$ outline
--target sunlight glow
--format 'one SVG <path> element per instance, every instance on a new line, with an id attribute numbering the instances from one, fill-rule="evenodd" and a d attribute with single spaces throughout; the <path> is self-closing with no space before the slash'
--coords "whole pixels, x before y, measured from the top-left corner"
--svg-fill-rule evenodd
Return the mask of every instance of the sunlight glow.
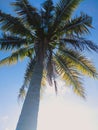
<path id="1" fill-rule="evenodd" d="M 69 99 L 63 98 L 60 96 L 50 96 L 52 97 L 47 97 L 41 100 L 39 112 L 38 125 L 38 129 L 36 130 L 98 130 L 98 110 L 90 107 L 85 103 L 86 104 L 77 103 L 74 99 L 74 103 L 73 101 Z M 16 124 L 18 120 L 18 117 L 20 112 L 19 105 L 16 111 L 16 109 L 12 109 L 11 113 L 8 113 L 10 114 L 1 118 L 0 119 L 1 126 L 2 130 L 15 130 Z"/>
<path id="2" fill-rule="evenodd" d="M 79 104 L 75 105 L 71 103 L 67 102 L 69 101 L 64 100 L 59 97 L 55 98 L 52 98 L 49 102 L 49 99 L 47 102 L 43 103 L 41 103 L 40 108 L 39 115 L 38 130 L 97 130 L 98 128 L 97 123 L 98 125 L 98 122 L 95 122 L 96 117 L 96 113 L 91 109 L 86 106 L 83 106 Z"/>

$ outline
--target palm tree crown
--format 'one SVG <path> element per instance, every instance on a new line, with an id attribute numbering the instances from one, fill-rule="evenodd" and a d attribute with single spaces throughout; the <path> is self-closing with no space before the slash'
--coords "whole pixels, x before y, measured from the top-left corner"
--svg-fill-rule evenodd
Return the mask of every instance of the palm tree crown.
<path id="1" fill-rule="evenodd" d="M 38 9 L 30 4 L 28 0 L 16 0 L 16 2 L 12 3 L 12 6 L 14 6 L 15 12 L 18 14 L 15 16 L 13 16 L 0 11 L 0 18 L 1 28 L 4 33 L 0 39 L 0 50 L 2 50 L 11 51 L 11 55 L 0 61 L 0 65 L 7 64 L 12 64 L 18 61 L 19 59 L 22 60 L 26 57 L 29 57 L 30 60 L 27 67 L 24 78 L 24 82 L 22 87 L 19 92 L 23 95 L 25 87 L 27 87 L 30 83 L 30 81 L 33 71 L 36 62 L 40 62 L 42 60 L 44 65 L 43 80 L 42 80 L 45 85 L 44 79 L 48 80 L 50 85 L 54 84 L 55 89 L 57 93 L 56 75 L 60 75 L 63 80 L 65 81 L 68 86 L 72 86 L 73 89 L 75 93 L 85 98 L 85 94 L 84 89 L 82 85 L 81 76 L 83 75 L 87 75 L 93 77 L 97 77 L 97 73 L 95 68 L 93 64 L 82 54 L 83 50 L 89 50 L 98 51 L 98 46 L 96 45 L 91 41 L 84 38 L 83 37 L 84 35 L 89 33 L 89 28 L 92 28 L 92 18 L 86 14 L 82 13 L 81 13 L 79 17 L 71 18 L 73 12 L 78 5 L 81 1 L 82 0 L 60 0 L 57 4 L 53 4 L 52 0 L 46 0 L 42 5 L 40 9 Z"/>

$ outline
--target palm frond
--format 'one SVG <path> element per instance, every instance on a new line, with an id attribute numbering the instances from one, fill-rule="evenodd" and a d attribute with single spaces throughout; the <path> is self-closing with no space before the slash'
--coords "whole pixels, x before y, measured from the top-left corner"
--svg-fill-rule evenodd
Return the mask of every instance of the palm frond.
<path id="1" fill-rule="evenodd" d="M 28 56 L 32 56 L 30 55 L 34 52 L 33 48 L 28 47 L 24 47 L 12 53 L 11 56 L 9 56 L 5 58 L 0 61 L 0 66 L 7 64 L 9 65 L 12 64 L 16 63 L 19 59 L 22 60 L 26 57 Z"/>
<path id="2" fill-rule="evenodd" d="M 33 37 L 30 31 L 26 28 L 25 27 L 22 23 L 19 18 L 11 16 L 10 14 L 6 14 L 6 13 L 0 11 L 0 17 L 1 29 L 5 31 L 8 31 L 17 35 L 18 34 L 19 35 Z"/>
<path id="3" fill-rule="evenodd" d="M 24 39 L 17 36 L 11 35 L 7 35 L 6 34 L 2 35 L 2 37 L 0 39 L 0 50 L 11 50 L 18 49 L 22 47 L 27 45 L 28 44 L 27 39 L 24 38 Z"/>
<path id="4" fill-rule="evenodd" d="M 47 80 L 46 76 L 47 78 L 46 74 L 47 76 L 45 69 L 43 71 L 43 75 L 41 83 L 41 86 L 44 87 L 46 86 L 46 78 Z M 43 89 L 43 88 L 42 87 L 42 89 Z"/>
<path id="5" fill-rule="evenodd" d="M 19 101 L 21 99 L 23 102 L 26 95 L 26 91 L 24 87 L 22 86 L 19 91 L 18 98 Z"/>
<path id="6" fill-rule="evenodd" d="M 58 73 L 59 73 L 60 76 L 61 74 L 62 79 L 66 82 L 67 86 L 72 86 L 74 92 L 78 95 L 84 98 L 85 98 L 85 94 L 84 89 L 82 85 L 82 83 L 80 77 L 80 73 L 77 72 L 77 71 L 71 63 L 65 59 L 62 55 L 58 54 L 56 54 L 54 58 L 56 58 L 53 60 L 55 60 Z"/>
<path id="7" fill-rule="evenodd" d="M 76 17 L 73 19 L 66 21 L 65 26 L 64 24 L 61 30 L 61 32 L 64 31 L 67 33 L 65 34 L 72 34 L 70 35 L 75 34 L 80 35 L 85 34 L 90 32 L 89 29 L 89 28 L 93 28 L 92 25 L 92 18 L 86 14 L 82 13 L 81 14 L 79 17 Z"/>
<path id="8" fill-rule="evenodd" d="M 56 15 L 59 21 L 60 20 L 64 20 L 62 19 L 67 20 L 68 20 L 72 14 L 73 12 L 79 4 L 81 1 L 82 0 L 60 0 L 56 6 L 55 9 L 56 7 Z"/>
<path id="9" fill-rule="evenodd" d="M 61 33 L 61 25 L 65 23 L 64 22 L 68 21 L 71 17 L 72 14 L 75 9 L 79 4 L 82 0 L 60 0 L 55 7 L 55 14 L 54 23 L 52 28 L 52 32 L 54 33 L 58 33 L 60 32 L 58 31 L 59 29 Z"/>
<path id="10" fill-rule="evenodd" d="M 86 40 L 85 38 L 73 36 L 72 37 L 66 38 L 62 38 L 60 39 L 61 43 L 62 44 L 66 44 L 64 45 L 70 47 L 71 44 L 71 47 L 75 47 L 74 48 L 82 51 L 86 49 L 90 51 L 92 51 L 92 50 L 96 52 L 98 51 L 98 45 L 97 45 L 91 41 L 90 40 Z"/>
<path id="11" fill-rule="evenodd" d="M 34 67 L 36 62 L 35 58 L 33 59 L 31 59 L 27 66 L 24 78 L 24 82 L 22 86 L 27 87 L 28 87 L 29 84 L 33 73 Z"/>
<path id="12" fill-rule="evenodd" d="M 35 7 L 31 6 L 28 0 L 15 0 L 17 1 L 12 3 L 12 4 L 15 8 L 15 10 L 19 16 L 22 20 L 24 22 L 28 24 L 29 24 L 30 28 L 31 27 L 33 26 L 33 30 L 36 26 L 37 29 L 40 24 L 40 16 L 37 12 L 37 9 Z"/>
<path id="13" fill-rule="evenodd" d="M 60 50 L 60 52 L 65 58 L 63 59 L 67 59 L 70 63 L 71 61 L 71 64 L 73 64 L 75 68 L 82 72 L 82 74 L 92 77 L 97 78 L 98 77 L 98 73 L 97 73 L 96 69 L 91 61 L 86 58 L 85 56 L 78 52 L 71 50 L 68 49 L 64 50 Z"/>

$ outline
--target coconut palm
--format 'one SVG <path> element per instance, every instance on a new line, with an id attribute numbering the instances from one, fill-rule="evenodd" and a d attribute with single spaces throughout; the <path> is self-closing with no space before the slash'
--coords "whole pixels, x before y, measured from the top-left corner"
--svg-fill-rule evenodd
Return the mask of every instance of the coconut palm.
<path id="1" fill-rule="evenodd" d="M 3 32 L 2 36 L 0 39 L 0 50 L 10 51 L 11 55 L 0 61 L 0 65 L 16 63 L 18 60 L 22 60 L 27 57 L 29 58 L 29 63 L 28 63 L 24 78 L 24 82 L 20 90 L 19 96 L 24 96 L 26 86 L 28 89 L 19 120 L 17 126 L 16 130 L 37 130 L 37 122 L 39 106 L 40 98 L 40 92 L 41 86 L 45 85 L 46 79 L 49 83 L 49 84 L 54 86 L 56 93 L 58 92 L 58 88 L 57 84 L 56 77 L 59 76 L 64 80 L 67 86 L 71 87 L 76 94 L 84 98 L 85 98 L 85 91 L 81 79 L 81 75 L 86 75 L 95 78 L 97 77 L 97 73 L 95 68 L 91 61 L 88 60 L 83 54 L 84 50 L 94 51 L 98 51 L 98 46 L 91 41 L 82 37 L 89 33 L 89 28 L 92 28 L 92 18 L 86 14 L 82 13 L 77 17 L 71 19 L 72 14 L 75 9 L 79 4 L 82 0 L 59 0 L 58 4 L 53 4 L 52 0 L 47 0 L 42 4 L 40 10 L 30 4 L 28 0 L 17 0 L 11 5 L 14 6 L 15 11 L 17 15 L 13 16 L 0 11 L 0 16 L 1 28 Z"/>

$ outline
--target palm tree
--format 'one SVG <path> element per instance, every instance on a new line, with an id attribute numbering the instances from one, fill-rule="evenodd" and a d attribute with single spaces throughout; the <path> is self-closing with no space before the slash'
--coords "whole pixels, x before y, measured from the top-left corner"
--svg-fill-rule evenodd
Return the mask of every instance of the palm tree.
<path id="1" fill-rule="evenodd" d="M 97 77 L 97 73 L 95 68 L 91 61 L 90 61 L 82 54 L 83 50 L 98 51 L 98 46 L 91 41 L 83 38 L 84 35 L 89 33 L 89 28 L 92 28 L 92 18 L 86 14 L 81 13 L 79 17 L 71 18 L 72 14 L 75 9 L 79 4 L 82 0 L 60 0 L 57 4 L 53 4 L 52 0 L 47 0 L 42 4 L 41 9 L 37 9 L 30 4 L 28 0 L 16 0 L 16 2 L 12 3 L 12 7 L 13 5 L 17 14 L 18 15 L 14 16 L 0 11 L 0 18 L 1 28 L 3 32 L 2 36 L 0 39 L 0 50 L 10 51 L 11 55 L 0 61 L 0 65 L 16 63 L 18 60 L 22 60 L 27 57 L 29 57 L 29 62 L 25 73 L 23 86 L 21 87 L 19 97 L 25 93 L 25 88 L 28 87 L 28 90 L 23 106 L 16 130 L 37 130 L 37 122 L 39 106 L 40 98 L 40 92 L 42 81 L 45 85 L 45 80 L 48 80 L 49 84 L 54 86 L 56 93 L 58 92 L 56 77 L 59 76 L 65 81 L 67 86 L 71 86 L 74 92 L 85 99 L 85 93 L 84 88 L 82 84 L 81 77 L 82 75 L 86 75 L 95 78 Z"/>

